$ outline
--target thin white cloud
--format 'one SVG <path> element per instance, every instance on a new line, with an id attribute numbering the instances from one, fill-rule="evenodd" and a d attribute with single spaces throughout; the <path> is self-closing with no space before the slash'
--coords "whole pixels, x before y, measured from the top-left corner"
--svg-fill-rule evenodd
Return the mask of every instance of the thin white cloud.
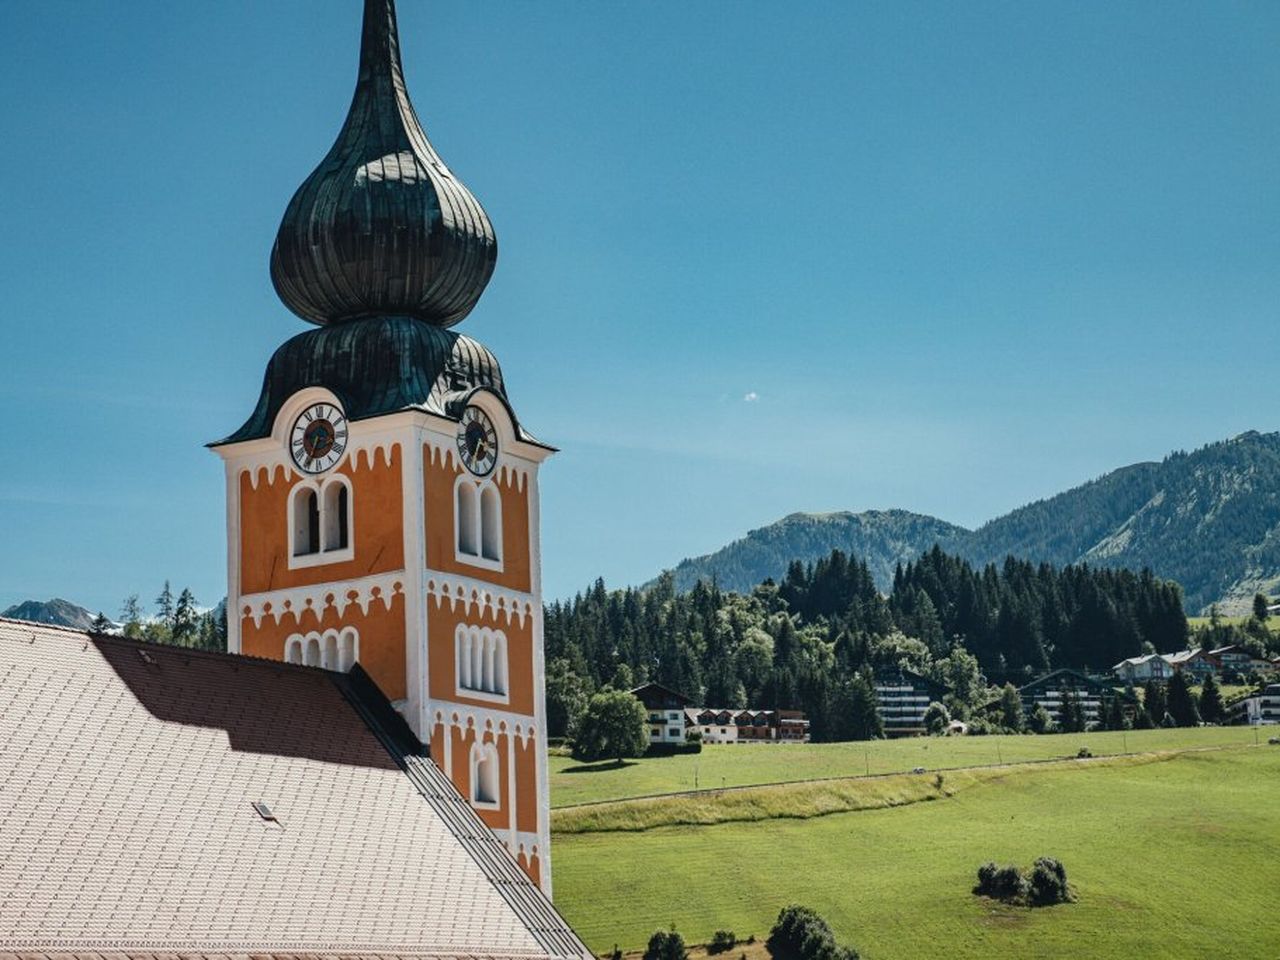
<path id="1" fill-rule="evenodd" d="M 759 399 L 758 393 L 754 391 L 749 391 L 744 395 L 743 400 L 748 403 L 755 402 Z"/>

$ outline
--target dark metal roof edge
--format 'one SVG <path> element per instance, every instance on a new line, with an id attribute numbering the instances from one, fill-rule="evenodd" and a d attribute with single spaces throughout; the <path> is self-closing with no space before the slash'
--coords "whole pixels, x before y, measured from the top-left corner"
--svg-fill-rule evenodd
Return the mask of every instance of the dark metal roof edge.
<path id="1" fill-rule="evenodd" d="M 372 679 L 357 665 L 350 674 L 334 674 L 335 682 L 376 737 L 409 778 L 413 785 L 470 855 L 521 922 L 551 958 L 589 958 L 595 957 L 540 888 L 534 883 L 435 762 Z"/>

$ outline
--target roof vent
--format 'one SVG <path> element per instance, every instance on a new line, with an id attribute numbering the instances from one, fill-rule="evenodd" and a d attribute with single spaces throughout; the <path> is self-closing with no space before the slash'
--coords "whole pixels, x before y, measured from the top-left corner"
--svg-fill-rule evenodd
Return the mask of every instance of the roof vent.
<path id="1" fill-rule="evenodd" d="M 253 808 L 264 821 L 273 822 L 278 822 L 278 819 L 269 805 L 263 801 L 254 801 L 252 804 Z"/>

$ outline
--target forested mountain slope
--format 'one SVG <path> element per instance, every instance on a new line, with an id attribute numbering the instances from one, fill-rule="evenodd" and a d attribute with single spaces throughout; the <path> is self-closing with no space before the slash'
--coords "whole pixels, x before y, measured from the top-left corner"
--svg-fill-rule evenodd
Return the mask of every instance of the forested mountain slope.
<path id="1" fill-rule="evenodd" d="M 1246 610 L 1253 593 L 1280 587 L 1280 433 L 1249 433 L 1187 453 L 1177 452 L 1158 462 L 1133 464 L 1050 498 L 1024 506 L 971 532 L 931 517 L 896 510 L 861 513 L 793 514 L 707 556 L 682 561 L 675 569 L 677 589 L 686 589 L 699 579 L 715 579 L 723 589 L 747 590 L 766 577 L 780 579 L 793 559 L 811 561 L 835 548 L 865 559 L 880 589 L 889 589 L 894 565 L 917 556 L 935 543 L 979 565 L 1010 556 L 1062 565 L 1080 563 L 1151 570 L 1183 585 L 1187 609 L 1196 611 L 1222 600 L 1225 610 Z"/>

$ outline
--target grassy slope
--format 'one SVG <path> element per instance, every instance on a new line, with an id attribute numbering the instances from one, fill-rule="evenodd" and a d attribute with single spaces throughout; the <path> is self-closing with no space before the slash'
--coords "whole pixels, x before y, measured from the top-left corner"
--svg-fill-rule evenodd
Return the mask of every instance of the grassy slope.
<path id="1" fill-rule="evenodd" d="M 1096 755 L 1254 742 L 1254 733 L 1246 727 L 1228 727 L 1031 736 L 920 738 L 835 744 L 777 745 L 757 744 L 707 745 L 701 754 L 633 761 L 620 768 L 610 764 L 582 765 L 568 757 L 551 756 L 551 787 L 553 807 L 695 789 L 695 772 L 701 789 L 866 775 L 909 771 L 920 765 L 930 770 L 1071 756 L 1084 744 Z"/>
<path id="2" fill-rule="evenodd" d="M 1009 956 L 1048 958 L 1160 956 L 1174 960 L 1211 954 L 1245 959 L 1275 957 L 1274 920 L 1280 876 L 1279 748 L 1266 747 L 1187 754 L 1158 762 L 1026 767 L 934 802 L 814 818 L 657 829 L 643 832 L 557 835 L 553 849 L 557 905 L 593 948 L 639 949 L 653 930 L 675 924 L 690 941 L 705 941 L 717 927 L 763 936 L 782 904 L 798 901 L 817 908 L 867 960 Z M 1034 911 L 997 906 L 969 894 L 976 866 L 985 860 L 1029 862 L 1042 853 L 1061 857 L 1081 898 L 1077 905 Z"/>

